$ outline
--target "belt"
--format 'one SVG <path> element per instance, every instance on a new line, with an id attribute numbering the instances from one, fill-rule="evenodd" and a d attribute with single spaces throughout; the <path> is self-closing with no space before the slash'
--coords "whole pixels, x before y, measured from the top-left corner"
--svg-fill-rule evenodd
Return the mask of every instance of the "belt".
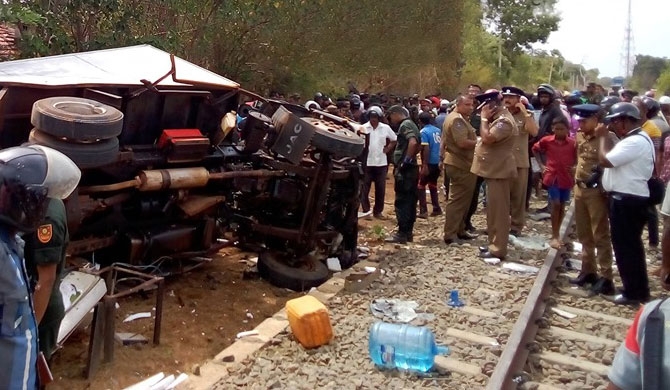
<path id="1" fill-rule="evenodd" d="M 623 193 L 617 192 L 609 192 L 610 199 L 611 198 L 615 200 L 623 200 L 627 199 L 638 200 L 648 200 L 648 197 L 641 196 L 637 195 Z"/>
<path id="2" fill-rule="evenodd" d="M 582 189 L 594 189 L 599 187 L 598 182 L 593 183 L 595 184 L 590 185 L 585 182 L 586 181 L 580 180 L 576 180 L 576 182 L 575 182 L 577 186 L 578 187 Z"/>

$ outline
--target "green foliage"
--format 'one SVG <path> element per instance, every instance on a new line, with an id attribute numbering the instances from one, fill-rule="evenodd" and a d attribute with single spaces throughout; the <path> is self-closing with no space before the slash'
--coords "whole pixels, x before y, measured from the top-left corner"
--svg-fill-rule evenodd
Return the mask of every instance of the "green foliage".
<path id="1" fill-rule="evenodd" d="M 636 62 L 631 79 L 627 84 L 631 88 L 644 92 L 644 91 L 652 88 L 663 72 L 670 64 L 670 60 L 666 58 L 661 58 L 644 55 L 636 55 Z"/>
<path id="2" fill-rule="evenodd" d="M 539 2 L 535 0 L 484 0 L 484 7 L 485 17 L 491 30 L 502 42 L 502 46 L 505 52 L 517 54 L 524 49 L 530 49 L 532 44 L 540 42 L 545 43 L 551 32 L 557 30 L 560 17 L 555 13 L 554 6 L 558 0 L 546 0 Z"/>
<path id="3" fill-rule="evenodd" d="M 661 73 L 655 83 L 656 88 L 658 93 L 657 92 L 657 97 L 660 95 L 670 95 L 670 65 L 667 65 Z"/>
<path id="4" fill-rule="evenodd" d="M 532 91 L 539 83 L 549 81 L 565 88 L 581 85 L 593 76 L 580 66 L 570 64 L 557 52 L 531 51 L 531 44 L 545 42 L 550 32 L 556 30 L 559 18 L 554 12 L 555 0 L 546 0 L 544 8 L 536 6 L 536 0 L 488 0 L 483 2 L 476 0 L 415 1 L 410 4 L 403 0 L 374 1 L 370 0 L 99 0 L 6 0 L 0 11 L 0 20 L 18 25 L 23 32 L 19 50 L 23 58 L 148 43 L 243 83 L 245 88 L 267 94 L 272 90 L 310 95 L 317 90 L 330 94 L 345 94 L 352 84 L 361 92 L 440 94 L 450 98 L 470 83 L 493 87 L 511 83 Z"/>

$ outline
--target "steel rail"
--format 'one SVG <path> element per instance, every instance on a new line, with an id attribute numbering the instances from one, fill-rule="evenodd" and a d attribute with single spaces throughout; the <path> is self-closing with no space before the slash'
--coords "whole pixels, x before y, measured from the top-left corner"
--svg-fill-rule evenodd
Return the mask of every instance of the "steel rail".
<path id="1" fill-rule="evenodd" d="M 563 250 L 558 250 L 551 248 L 546 257 L 543 265 L 540 269 L 519 317 L 515 324 L 505 347 L 487 385 L 486 390 L 511 390 L 517 388 L 516 378 L 520 375 L 528 358 L 529 352 L 527 345 L 535 339 L 538 329 L 537 321 L 542 317 L 546 305 L 546 301 L 551 291 L 551 282 L 555 280 L 558 272 L 557 268 L 561 262 Z M 561 238 L 564 242 L 567 237 L 572 231 L 572 227 L 574 220 L 574 202 L 566 214 L 560 229 Z"/>

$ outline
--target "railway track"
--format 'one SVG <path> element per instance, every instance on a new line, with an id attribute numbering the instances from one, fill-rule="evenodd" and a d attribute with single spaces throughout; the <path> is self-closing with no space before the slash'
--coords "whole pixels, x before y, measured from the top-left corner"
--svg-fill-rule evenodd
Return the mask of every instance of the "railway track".
<path id="1" fill-rule="evenodd" d="M 445 370 L 458 374 L 452 382 L 453 388 L 484 388 L 488 390 L 527 389 L 551 390 L 556 389 L 605 389 L 608 383 L 606 375 L 616 352 L 638 308 L 616 305 L 604 297 L 592 296 L 587 290 L 570 286 L 567 279 L 576 276 L 579 271 L 579 263 L 573 259 L 577 254 L 567 248 L 560 251 L 550 249 L 534 279 L 526 277 L 529 287 L 523 289 L 524 302 L 510 301 L 505 289 L 479 289 L 483 293 L 501 297 L 509 309 L 504 312 L 478 312 L 476 306 L 465 309 L 469 313 L 485 317 L 482 321 L 497 325 L 498 329 L 478 326 L 478 331 L 489 328 L 488 335 L 498 335 L 494 337 L 476 332 L 447 332 L 447 338 L 454 351 L 451 357 L 438 357 L 435 362 L 439 370 Z M 574 214 L 572 206 L 567 213 L 561 231 L 564 242 L 569 242 L 574 233 Z M 468 356 L 457 352 L 463 348 L 477 348 L 485 351 L 489 361 L 484 363 L 468 360 Z M 659 295 L 658 282 L 650 276 L 653 297 Z M 491 271 L 489 275 L 494 275 L 500 271 Z M 620 280 L 615 280 L 615 284 L 621 285 Z"/>
<path id="2" fill-rule="evenodd" d="M 310 351 L 304 350 L 285 331 L 271 337 L 272 345 L 237 363 L 213 388 L 379 389 L 436 388 L 461 389 L 605 389 L 607 370 L 637 308 L 616 305 L 601 297 L 589 297 L 583 289 L 572 288 L 566 279 L 578 273 L 564 264 L 566 259 L 577 256 L 571 251 L 517 248 L 509 253 L 507 261 L 489 265 L 477 257 L 477 246 L 485 243 L 485 236 L 469 244 L 444 246 L 442 239 L 443 217 L 417 221 L 414 243 L 404 246 L 380 245 L 374 249 L 376 259 L 367 263 L 378 270 L 368 278 L 360 269 L 345 278 L 338 289 L 318 289 L 316 297 L 332 294 L 327 302 L 336 336 L 332 343 Z M 370 326 L 378 320 L 395 321 L 390 318 L 374 317 L 371 304 L 383 298 L 415 302 L 421 315 L 410 324 L 431 327 L 438 341 L 451 347 L 450 356 L 437 356 L 434 370 L 425 374 L 379 369 L 370 361 L 366 342 Z M 527 242 L 546 240 L 549 224 L 528 219 Z M 574 224 L 573 212 L 569 209 L 561 230 L 564 241 L 569 242 Z M 465 306 L 455 308 L 447 305 L 450 289 L 458 289 Z M 660 287 L 656 277 L 650 279 L 653 297 L 659 296 Z M 537 267 L 529 273 L 509 268 L 510 264 Z M 485 226 L 484 216 L 476 215 L 476 226 Z"/>

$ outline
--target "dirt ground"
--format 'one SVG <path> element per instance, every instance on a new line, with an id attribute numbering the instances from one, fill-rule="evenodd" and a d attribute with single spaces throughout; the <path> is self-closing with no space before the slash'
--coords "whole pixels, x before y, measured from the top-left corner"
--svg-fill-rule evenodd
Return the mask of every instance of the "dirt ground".
<path id="1" fill-rule="evenodd" d="M 122 322 L 129 314 L 151 311 L 155 303 L 154 293 L 132 296 L 120 301 L 116 316 L 116 332 L 126 332 L 139 333 L 148 339 L 150 343 L 143 345 L 123 346 L 118 341 L 115 345 L 115 358 L 113 362 L 101 366 L 91 381 L 84 379 L 90 332 L 88 327 L 72 335 L 55 357 L 51 366 L 55 381 L 48 389 L 121 389 L 159 372 L 176 375 L 182 372 L 192 375 L 195 366 L 202 363 L 233 343 L 238 332 L 250 330 L 282 308 L 287 300 L 301 295 L 285 289 L 277 288 L 262 279 L 245 277 L 245 271 L 251 268 L 247 260 L 257 254 L 242 252 L 234 248 L 226 248 L 217 255 L 212 262 L 185 275 L 175 277 L 167 281 L 165 291 L 161 343 L 158 347 L 151 344 L 153 332 L 153 318 L 140 319 L 127 323 Z M 359 245 L 373 247 L 382 244 L 384 237 L 389 235 L 395 226 L 393 206 L 393 179 L 390 172 L 387 181 L 384 213 L 388 220 L 360 218 Z"/>
<path id="2" fill-rule="evenodd" d="M 118 341 L 115 346 L 115 359 L 111 364 L 102 365 L 91 381 L 84 379 L 83 374 L 86 364 L 89 336 L 88 328 L 73 334 L 55 356 L 51 367 L 55 380 L 48 389 L 121 389 L 156 373 L 177 374 L 181 372 L 191 374 L 195 365 L 205 361 L 234 342 L 236 333 L 251 329 L 283 307 L 286 301 L 299 295 L 284 289 L 277 288 L 260 279 L 244 277 L 245 271 L 251 267 L 246 259 L 256 254 L 244 253 L 234 248 L 226 248 L 214 257 L 213 261 L 185 275 L 175 277 L 167 281 L 165 290 L 161 342 L 159 346 L 153 346 L 151 342 L 153 335 L 153 318 L 140 319 L 126 323 L 122 322 L 129 314 L 151 311 L 155 304 L 155 296 L 152 292 L 145 296 L 135 295 L 120 301 L 116 317 L 116 332 L 140 333 L 150 341 L 147 345 L 122 346 Z"/>

